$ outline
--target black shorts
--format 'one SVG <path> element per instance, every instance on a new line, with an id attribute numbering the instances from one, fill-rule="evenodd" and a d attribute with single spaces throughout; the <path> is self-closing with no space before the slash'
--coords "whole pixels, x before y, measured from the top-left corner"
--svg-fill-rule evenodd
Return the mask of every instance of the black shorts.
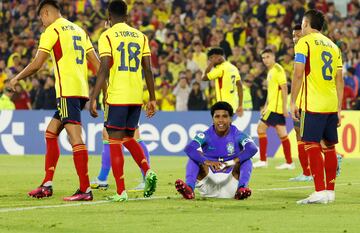
<path id="1" fill-rule="evenodd" d="M 105 110 L 105 119 L 104 126 L 108 129 L 116 130 L 135 131 L 137 127 L 138 129 L 138 124 L 141 112 L 141 105 L 121 106 L 110 105 L 106 105 Z"/>
<path id="2" fill-rule="evenodd" d="M 285 118 L 283 114 L 281 114 L 269 111 L 267 111 L 262 115 L 261 119 L 266 125 L 275 127 L 277 125 L 285 125 Z"/>
<path id="3" fill-rule="evenodd" d="M 301 125 L 300 134 L 303 142 L 314 142 L 319 143 L 322 139 L 330 143 L 334 144 L 338 143 L 337 126 L 338 122 L 338 118 L 337 113 L 327 114 L 313 113 L 303 112 L 301 118 Z"/>
<path id="4" fill-rule="evenodd" d="M 81 111 L 84 107 L 88 99 L 84 98 L 74 98 L 60 97 L 62 98 L 57 98 L 57 110 L 54 115 L 53 118 L 60 120 L 63 124 L 70 123 L 77 124 L 81 124 Z"/>
<path id="5" fill-rule="evenodd" d="M 301 115 L 302 111 L 300 108 L 299 111 L 299 121 L 293 121 L 294 123 L 294 127 L 296 127 L 300 128 L 300 124 L 301 120 L 300 119 L 301 119 Z"/>

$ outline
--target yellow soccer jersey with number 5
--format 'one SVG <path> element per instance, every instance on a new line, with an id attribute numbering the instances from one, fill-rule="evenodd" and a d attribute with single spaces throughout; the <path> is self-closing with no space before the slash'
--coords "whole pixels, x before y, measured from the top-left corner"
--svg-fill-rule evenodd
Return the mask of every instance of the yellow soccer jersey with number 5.
<path id="1" fill-rule="evenodd" d="M 219 101 L 224 101 L 230 104 L 233 108 L 234 112 L 238 109 L 238 98 L 236 82 L 240 80 L 240 75 L 238 69 L 228 61 L 226 61 L 214 67 L 206 76 L 211 80 L 215 80 L 216 100 Z"/>
<path id="2" fill-rule="evenodd" d="M 342 61 L 340 49 L 328 38 L 320 33 L 311 33 L 301 38 L 295 46 L 295 62 L 301 63 L 305 64 L 304 95 L 304 104 L 302 109 L 307 112 L 322 113 L 334 113 L 338 111 L 338 101 L 336 87 L 336 74 L 338 69 L 342 69 Z"/>
<path id="3" fill-rule="evenodd" d="M 103 33 L 100 37 L 98 44 L 100 57 L 109 56 L 112 58 L 112 62 L 110 70 L 107 103 L 110 105 L 142 105 L 143 101 L 143 92 L 142 69 L 141 61 L 143 56 L 150 56 L 150 50 L 147 37 L 141 32 L 136 29 L 129 26 L 125 23 L 117 23 Z"/>
<path id="4" fill-rule="evenodd" d="M 94 49 L 91 42 L 85 31 L 75 24 L 64 18 L 58 18 L 57 20 L 47 27 L 45 31 L 41 34 L 38 50 L 48 53 L 51 55 L 54 65 L 56 97 L 77 97 L 88 98 L 89 94 L 88 81 L 88 73 L 86 54 Z"/>

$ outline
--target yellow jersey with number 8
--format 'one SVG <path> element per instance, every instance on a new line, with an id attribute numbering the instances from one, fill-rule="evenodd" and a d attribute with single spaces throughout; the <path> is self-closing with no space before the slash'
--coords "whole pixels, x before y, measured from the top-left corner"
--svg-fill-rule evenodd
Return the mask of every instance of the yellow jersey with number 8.
<path id="1" fill-rule="evenodd" d="M 304 104 L 302 109 L 307 112 L 322 113 L 336 113 L 338 110 L 338 100 L 336 88 L 336 74 L 338 69 L 342 69 L 342 63 L 341 52 L 337 45 L 333 43 L 330 39 L 320 33 L 310 33 L 299 40 L 295 47 L 295 62 L 297 62 L 305 64 L 304 96 Z"/>

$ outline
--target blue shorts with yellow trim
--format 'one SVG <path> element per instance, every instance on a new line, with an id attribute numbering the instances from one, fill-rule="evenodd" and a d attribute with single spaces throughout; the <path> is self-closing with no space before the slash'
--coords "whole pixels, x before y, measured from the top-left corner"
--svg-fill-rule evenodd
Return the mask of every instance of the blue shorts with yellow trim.
<path id="1" fill-rule="evenodd" d="M 81 124 L 81 111 L 84 107 L 88 99 L 84 98 L 72 98 L 60 97 L 62 98 L 57 98 L 57 110 L 54 115 L 53 118 L 60 120 L 63 124 L 70 123 L 77 124 Z"/>
<path id="2" fill-rule="evenodd" d="M 115 106 L 117 105 L 106 105 L 104 118 L 105 118 L 104 126 L 108 129 L 117 130 L 131 131 L 135 131 L 138 126 L 140 116 L 141 112 L 141 105 Z"/>
<path id="3" fill-rule="evenodd" d="M 293 121 L 294 123 L 294 127 L 296 127 L 300 128 L 300 124 L 301 120 L 297 121 Z M 299 109 L 299 119 L 301 119 L 301 115 L 302 111 L 303 110 Z"/>
<path id="4" fill-rule="evenodd" d="M 274 112 L 270 111 L 266 111 L 262 116 L 261 121 L 263 121 L 266 125 L 275 127 L 277 125 L 285 125 L 285 117 L 281 114 Z"/>
<path id="5" fill-rule="evenodd" d="M 301 127 L 300 132 L 302 139 L 302 141 L 307 142 L 314 142 L 319 143 L 322 139 L 329 143 L 336 144 L 338 141 L 337 126 L 338 122 L 338 118 L 337 113 L 325 114 L 317 113 L 313 113 L 303 112 L 301 118 Z"/>

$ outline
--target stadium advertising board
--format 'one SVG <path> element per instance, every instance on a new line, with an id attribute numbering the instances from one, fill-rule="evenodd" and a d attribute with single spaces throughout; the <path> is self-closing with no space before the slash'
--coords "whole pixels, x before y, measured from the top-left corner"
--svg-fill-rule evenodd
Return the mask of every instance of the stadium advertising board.
<path id="1" fill-rule="evenodd" d="M 211 124 L 211 117 L 209 112 L 158 112 L 153 119 L 148 119 L 142 115 L 140 129 L 142 138 L 152 155 L 184 155 L 183 150 L 188 142 L 198 132 L 207 129 Z M 44 154 L 45 150 L 44 137 L 44 132 L 48 123 L 53 115 L 53 111 L 0 111 L 0 154 L 22 155 L 25 154 Z M 343 112 L 342 126 L 339 130 L 339 134 L 340 142 L 337 149 L 346 156 L 356 156 L 360 154 L 359 139 L 360 141 L 360 112 Z M 88 112 L 84 111 L 82 116 L 83 128 L 83 138 L 86 143 L 90 154 L 101 154 L 102 146 L 101 132 L 103 127 L 102 118 L 92 119 Z M 241 118 L 235 117 L 233 124 L 246 133 L 252 136 L 257 144 L 257 138 L 256 127 L 260 116 L 259 112 L 252 112 L 248 111 Z M 276 156 L 282 156 L 282 149 L 274 129 L 270 129 L 268 133 L 269 142 L 268 145 L 268 153 L 269 157 Z M 69 143 L 65 132 L 62 132 L 59 137 L 61 152 L 63 154 L 72 154 L 72 149 Z M 295 133 L 291 119 L 287 119 L 287 126 L 292 144 L 293 157 L 297 157 Z"/>

